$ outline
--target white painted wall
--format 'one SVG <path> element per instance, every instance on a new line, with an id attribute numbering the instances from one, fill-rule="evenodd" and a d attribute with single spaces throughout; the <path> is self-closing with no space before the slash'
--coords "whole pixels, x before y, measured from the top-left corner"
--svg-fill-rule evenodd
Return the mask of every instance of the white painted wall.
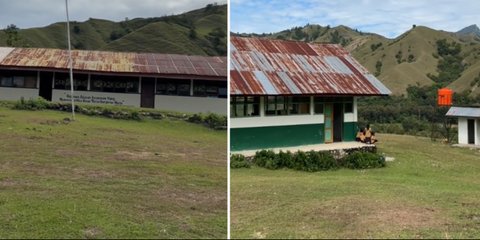
<path id="1" fill-rule="evenodd" d="M 458 121 L 458 140 L 459 144 L 468 144 L 468 125 L 467 118 L 459 118 Z"/>
<path id="2" fill-rule="evenodd" d="M 140 94 L 132 93 L 127 94 L 123 93 L 111 93 L 103 92 L 81 91 L 74 91 L 74 98 L 76 103 L 89 104 L 103 104 L 118 105 L 140 107 Z M 68 90 L 56 90 L 54 89 L 52 93 L 52 101 L 57 102 L 71 102 L 70 91 Z"/>
<path id="3" fill-rule="evenodd" d="M 252 117 L 230 118 L 230 128 L 243 128 L 255 127 L 278 126 L 298 125 L 315 124 L 324 124 L 324 114 L 319 114 L 317 115 L 296 115 L 276 116 Z"/>
<path id="4" fill-rule="evenodd" d="M 480 145 L 480 119 L 476 119 L 475 130 L 476 135 L 475 136 L 475 145 Z"/>
<path id="5" fill-rule="evenodd" d="M 223 115 L 227 115 L 227 98 L 216 98 L 200 97 L 178 96 L 159 95 L 155 95 L 155 109 L 191 113 L 205 113 L 209 112 Z"/>
<path id="6" fill-rule="evenodd" d="M 39 97 L 39 89 L 33 88 L 24 88 L 4 87 L 0 87 L 0 99 L 3 100 L 11 100 L 15 101 L 16 100 L 20 100 L 22 97 L 27 100 L 28 99 L 35 99 Z"/>
<path id="7" fill-rule="evenodd" d="M 309 115 L 296 115 L 274 116 L 264 116 L 264 97 L 260 97 L 260 110 L 261 116 L 252 117 L 248 117 L 230 118 L 230 128 L 248 128 L 255 127 L 278 126 L 298 125 L 315 124 L 324 124 L 324 114 L 313 114 L 314 110 L 313 103 L 313 97 L 311 97 L 311 106 Z M 354 97 L 353 108 L 353 113 L 344 113 L 344 122 L 357 122 L 358 117 L 357 112 L 357 99 L 358 98 Z"/>

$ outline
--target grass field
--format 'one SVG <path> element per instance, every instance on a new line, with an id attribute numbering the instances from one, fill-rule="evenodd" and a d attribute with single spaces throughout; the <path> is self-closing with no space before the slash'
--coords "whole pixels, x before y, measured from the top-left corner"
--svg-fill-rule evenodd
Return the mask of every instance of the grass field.
<path id="1" fill-rule="evenodd" d="M 202 126 L 181 121 L 160 120 L 128 121 L 78 115 L 76 122 L 64 123 L 65 113 L 49 111 L 16 111 L 0 108 L 0 238 L 198 238 L 226 238 L 227 212 L 226 132 L 212 130 Z"/>
<path id="2" fill-rule="evenodd" d="M 269 170 L 256 167 L 249 169 L 232 169 L 231 174 L 231 228 L 232 238 L 465 238 L 480 238 L 480 151 L 455 148 L 432 142 L 426 138 L 396 135 L 380 135 L 379 151 L 396 159 L 388 163 L 386 168 L 366 170 L 344 170 L 310 173 L 288 170 Z"/>

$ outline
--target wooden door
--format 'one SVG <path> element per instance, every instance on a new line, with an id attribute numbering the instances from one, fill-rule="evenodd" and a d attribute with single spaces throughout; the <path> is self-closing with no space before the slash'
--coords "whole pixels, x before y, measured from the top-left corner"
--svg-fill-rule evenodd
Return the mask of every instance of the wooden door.
<path id="1" fill-rule="evenodd" d="M 331 103 L 327 103 L 325 104 L 324 113 L 324 135 L 325 137 L 324 142 L 327 143 L 332 143 L 333 141 L 333 106 Z"/>

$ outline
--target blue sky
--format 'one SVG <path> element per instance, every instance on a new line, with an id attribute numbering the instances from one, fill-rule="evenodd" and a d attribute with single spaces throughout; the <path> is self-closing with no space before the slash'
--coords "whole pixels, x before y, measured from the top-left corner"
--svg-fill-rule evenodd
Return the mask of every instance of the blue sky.
<path id="1" fill-rule="evenodd" d="M 231 31 L 242 33 L 265 33 L 276 32 L 298 26 L 303 26 L 308 23 L 333 26 L 344 25 L 361 31 L 377 33 L 390 38 L 394 38 L 411 28 L 413 24 L 426 26 L 435 29 L 455 32 L 471 24 L 480 24 L 480 1 L 475 0 L 368 0 L 260 0 L 231 0 Z"/>
<path id="2" fill-rule="evenodd" d="M 228 0 L 107 0 L 69 0 L 70 20 L 85 21 L 89 18 L 98 18 L 119 21 L 123 20 L 127 17 L 131 19 L 138 17 L 160 17 L 166 15 L 177 14 L 204 7 L 210 3 L 216 2 L 219 4 L 225 4 Z M 10 24 L 14 24 L 21 28 L 40 27 L 61 21 L 65 21 L 65 0 L 0 0 L 0 30 Z"/>

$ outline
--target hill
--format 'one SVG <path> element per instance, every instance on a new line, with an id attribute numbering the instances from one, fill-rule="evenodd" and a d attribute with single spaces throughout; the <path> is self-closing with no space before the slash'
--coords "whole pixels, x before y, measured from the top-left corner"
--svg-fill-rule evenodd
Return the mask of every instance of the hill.
<path id="1" fill-rule="evenodd" d="M 457 32 L 456 33 L 456 34 L 461 36 L 464 35 L 470 35 L 479 36 L 480 38 L 480 31 L 479 27 L 475 24 L 468 26 Z"/>
<path id="2" fill-rule="evenodd" d="M 155 18 L 144 18 L 126 19 L 120 22 L 98 19 L 90 19 L 84 22 L 71 22 L 71 29 L 72 45 L 74 49 L 124 51 L 170 53 L 197 55 L 226 55 L 227 49 L 226 41 L 227 37 L 227 5 L 209 4 L 204 8 L 177 15 L 159 17 Z M 8 37 L 5 29 L 0 32 L 0 46 L 15 45 L 13 46 L 28 47 L 66 48 L 66 35 L 65 22 L 58 22 L 42 28 L 18 29 L 18 39 L 11 44 L 7 44 Z"/>
<path id="3" fill-rule="evenodd" d="M 395 95 L 405 94 L 408 86 L 429 86 L 435 84 L 452 87 L 456 92 L 469 91 L 474 86 L 470 96 L 476 96 L 480 94 L 480 80 L 474 80 L 480 73 L 480 37 L 437 30 L 422 26 L 416 26 L 394 39 L 390 39 L 374 33 L 365 33 L 345 26 L 329 27 L 309 24 L 303 27 L 297 27 L 276 33 L 266 34 L 237 34 L 243 36 L 251 36 L 323 43 L 337 43 L 342 45 L 351 52 L 354 57 L 371 72 L 375 74 Z M 454 48 L 458 45 L 462 50 L 452 57 L 449 53 L 443 55 L 439 54 L 439 48 Z M 471 27 L 462 33 L 471 32 L 475 29 Z M 455 65 L 460 65 L 458 69 L 451 69 Z M 445 39 L 445 43 L 439 41 Z"/>

